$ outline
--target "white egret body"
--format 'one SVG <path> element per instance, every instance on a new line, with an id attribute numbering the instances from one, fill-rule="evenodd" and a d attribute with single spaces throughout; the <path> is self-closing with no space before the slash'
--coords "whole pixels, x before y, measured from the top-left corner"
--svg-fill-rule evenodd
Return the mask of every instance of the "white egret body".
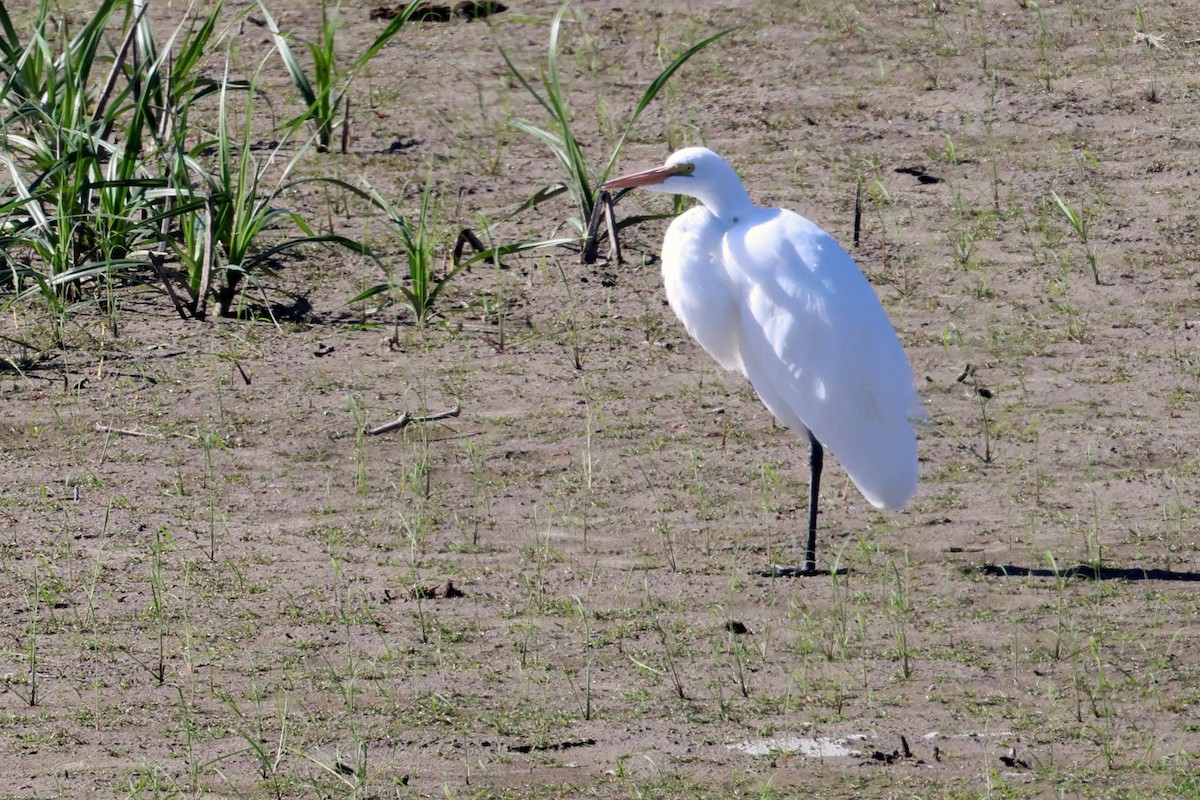
<path id="1" fill-rule="evenodd" d="M 717 154 L 699 147 L 676 151 L 663 166 L 608 181 L 606 190 L 636 187 L 697 198 L 702 204 L 682 214 L 670 224 L 662 247 L 662 270 L 668 302 L 691 336 L 722 366 L 747 376 L 767 408 L 796 434 L 808 437 L 812 448 L 808 540 L 804 572 L 814 572 L 817 505 L 824 447 L 833 452 L 864 496 L 875 508 L 902 509 L 917 490 L 917 451 L 913 422 L 925 420 L 925 411 L 914 389 L 912 371 L 893 328 L 876 294 L 847 252 L 816 224 L 788 210 L 755 207 L 734 170 Z"/>

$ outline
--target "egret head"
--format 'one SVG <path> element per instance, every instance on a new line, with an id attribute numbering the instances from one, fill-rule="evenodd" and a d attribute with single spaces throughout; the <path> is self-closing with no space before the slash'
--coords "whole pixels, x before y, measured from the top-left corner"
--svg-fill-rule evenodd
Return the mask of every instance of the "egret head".
<path id="1" fill-rule="evenodd" d="M 750 199 L 735 171 L 719 155 L 704 147 L 691 147 L 678 150 L 672 154 L 662 166 L 630 174 L 607 182 L 601 188 L 608 190 L 643 187 L 652 191 L 691 196 L 699 200 L 716 216 L 723 219 L 731 219 L 752 206 Z"/>

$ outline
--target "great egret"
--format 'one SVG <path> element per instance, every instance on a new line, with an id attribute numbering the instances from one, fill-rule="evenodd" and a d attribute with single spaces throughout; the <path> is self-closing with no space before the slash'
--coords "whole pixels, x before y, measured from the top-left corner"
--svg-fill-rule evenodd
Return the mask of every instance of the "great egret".
<path id="1" fill-rule="evenodd" d="M 804 574 L 814 574 L 819 488 L 824 448 L 832 450 L 864 497 L 876 508 L 902 509 L 917 490 L 917 449 L 913 423 L 927 418 L 913 384 L 913 375 L 898 338 L 878 298 L 847 252 L 814 222 L 785 209 L 755 207 L 735 171 L 720 156 L 703 147 L 676 150 L 662 166 L 610 180 L 602 188 L 612 190 L 636 187 L 694 197 L 702 203 L 679 216 L 668 228 L 662 247 L 662 271 L 668 302 L 689 333 L 722 367 L 745 374 L 768 409 L 795 433 L 809 438 L 811 478 Z M 777 575 L 796 571 L 772 567 Z"/>

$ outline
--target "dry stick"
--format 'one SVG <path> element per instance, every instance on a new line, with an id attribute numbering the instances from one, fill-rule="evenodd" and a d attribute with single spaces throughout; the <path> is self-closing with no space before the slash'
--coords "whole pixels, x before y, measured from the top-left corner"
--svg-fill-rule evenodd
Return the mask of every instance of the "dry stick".
<path id="1" fill-rule="evenodd" d="M 613 258 L 617 264 L 622 264 L 622 258 L 619 239 L 617 235 L 616 228 L 615 214 L 613 205 L 613 201 L 609 198 L 603 203 L 607 230 L 610 238 L 611 250 Z"/>
<path id="2" fill-rule="evenodd" d="M 252 379 L 237 359 L 233 359 L 233 363 L 239 372 L 246 386 L 247 385 L 251 385 Z"/>
<path id="3" fill-rule="evenodd" d="M 464 228 L 459 232 L 453 252 L 452 261 L 452 265 L 456 267 L 461 261 L 462 254 L 467 244 L 470 244 L 477 254 L 484 252 L 487 248 L 475 233 L 470 228 Z"/>
<path id="4" fill-rule="evenodd" d="M 602 212 L 601 206 L 607 198 L 607 192 L 601 190 L 593 206 L 586 233 L 584 245 L 581 254 L 581 263 L 588 264 L 594 263 L 597 257 L 599 244 L 598 235 L 600 220 Z"/>
<path id="5" fill-rule="evenodd" d="M 260 290 L 261 297 L 262 295 L 263 306 L 278 332 L 282 334 L 282 328 L 276 317 L 274 312 L 271 308 L 268 298 L 265 293 L 265 288 L 255 280 L 256 287 Z M 242 377 L 245 377 L 244 372 Z"/>
<path id="6" fill-rule="evenodd" d="M 856 184 L 853 231 L 853 246 L 857 249 L 860 242 L 860 238 L 862 214 L 862 183 L 860 179 Z"/>
<path id="7" fill-rule="evenodd" d="M 414 424 L 423 423 L 458 417 L 461 412 L 461 406 L 456 404 L 451 410 L 422 415 L 415 415 L 405 411 L 394 421 L 363 431 L 364 435 L 373 436 L 404 428 Z M 336 439 L 345 438 L 355 434 L 343 432 L 331 434 L 331 438 Z"/>
<path id="8" fill-rule="evenodd" d="M 341 154 L 345 155 L 348 151 L 349 137 L 350 98 L 347 94 L 344 98 L 345 101 L 343 123 L 343 128 L 341 134 Z"/>
<path id="9" fill-rule="evenodd" d="M 596 263 L 599 245 L 598 236 L 600 223 L 602 218 L 606 220 L 610 241 L 610 246 L 615 255 L 617 263 L 621 262 L 619 244 L 615 231 L 612 197 L 608 191 L 602 189 L 598 193 L 588 225 L 584 246 L 581 253 L 581 263 L 588 264 Z"/>
<path id="10" fill-rule="evenodd" d="M 123 429 L 110 426 L 97 422 L 94 427 L 98 432 L 137 437 L 148 438 L 168 438 L 168 434 L 156 432 L 147 432 L 134 429 Z M 193 441 L 198 441 L 199 437 L 195 435 L 180 433 L 174 433 L 169 436 L 176 438 L 181 438 Z M 100 459 L 103 460 L 103 453 Z"/>
<path id="11" fill-rule="evenodd" d="M 155 251 L 150 251 L 149 256 L 151 263 L 156 274 L 163 283 L 171 300 L 173 303 L 177 312 L 184 321 L 188 320 L 186 306 L 176 293 L 164 266 L 165 262 L 164 256 L 161 252 Z"/>
<path id="12" fill-rule="evenodd" d="M 205 319 L 207 298 L 216 258 L 214 247 L 214 231 L 216 223 L 216 213 L 215 202 L 211 194 L 205 196 L 207 223 L 204 228 L 203 257 L 200 279 L 192 313 L 195 319 Z"/>
<path id="13" fill-rule="evenodd" d="M 446 411 L 422 415 L 412 415 L 407 412 L 402 413 L 400 417 L 392 422 L 367 430 L 365 435 L 377 435 L 404 428 L 412 424 L 430 422 L 459 416 L 461 412 L 461 406 L 457 404 L 451 409 Z"/>
<path id="14" fill-rule="evenodd" d="M 111 433 L 128 436 L 151 438 L 163 438 L 163 434 L 155 432 L 145 432 L 137 430 L 116 428 L 106 425 L 97 422 L 95 426 L 97 431 L 105 433 Z"/>
<path id="15" fill-rule="evenodd" d="M 109 102 L 126 55 L 134 42 L 137 30 L 149 6 L 143 6 L 133 21 L 116 57 L 94 113 L 92 122 L 94 124 L 102 118 Z M 134 60 L 132 86 L 136 98 L 140 93 L 140 85 L 137 50 L 134 46 Z M 107 140 L 115 123 L 115 116 L 109 119 L 99 138 Z"/>

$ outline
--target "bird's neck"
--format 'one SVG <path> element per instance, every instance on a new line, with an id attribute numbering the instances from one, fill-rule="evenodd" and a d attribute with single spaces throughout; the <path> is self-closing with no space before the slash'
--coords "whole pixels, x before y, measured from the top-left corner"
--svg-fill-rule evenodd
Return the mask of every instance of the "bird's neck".
<path id="1" fill-rule="evenodd" d="M 754 208 L 753 203 L 741 182 L 735 175 L 731 175 L 732 180 L 723 182 L 712 191 L 707 191 L 697 198 L 707 207 L 710 212 L 723 221 L 731 223 L 735 222 Z"/>

